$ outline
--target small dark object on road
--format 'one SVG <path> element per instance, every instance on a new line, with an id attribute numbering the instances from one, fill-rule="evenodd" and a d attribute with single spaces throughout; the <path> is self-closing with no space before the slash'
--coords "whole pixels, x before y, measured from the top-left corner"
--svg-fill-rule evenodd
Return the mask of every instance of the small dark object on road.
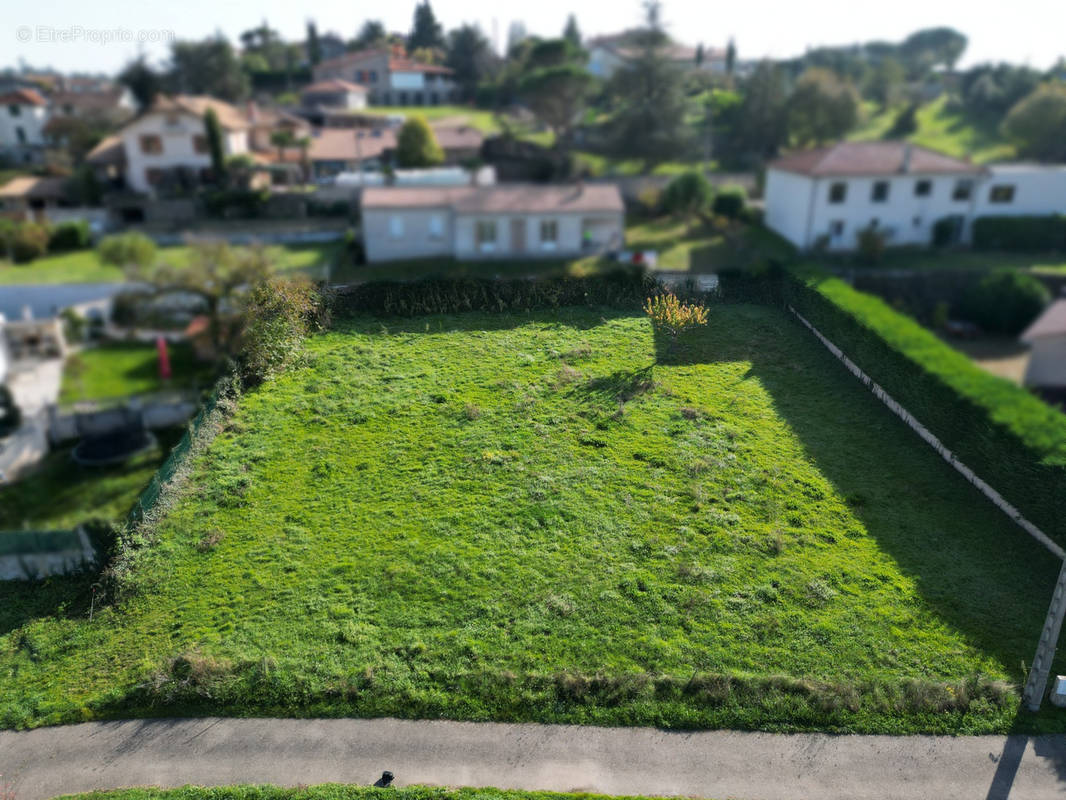
<path id="1" fill-rule="evenodd" d="M 374 787 L 383 788 L 391 787 L 390 786 L 394 778 L 393 772 L 385 770 L 382 774 L 379 780 L 373 784 Z"/>

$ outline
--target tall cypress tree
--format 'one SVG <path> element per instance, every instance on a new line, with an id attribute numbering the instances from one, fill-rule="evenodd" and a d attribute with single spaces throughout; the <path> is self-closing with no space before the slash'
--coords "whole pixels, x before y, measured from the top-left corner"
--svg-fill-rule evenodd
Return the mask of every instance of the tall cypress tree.
<path id="1" fill-rule="evenodd" d="M 212 164 L 212 170 L 217 184 L 221 185 L 225 183 L 226 177 L 226 169 L 221 126 L 214 109 L 208 108 L 205 112 L 204 117 L 205 131 Z"/>
<path id="2" fill-rule="evenodd" d="M 307 25 L 307 56 L 308 60 L 313 67 L 321 61 L 321 47 L 318 37 L 316 24 L 313 20 L 308 20 Z"/>
<path id="3" fill-rule="evenodd" d="M 408 38 L 407 48 L 409 52 L 422 48 L 439 48 L 444 46 L 444 38 L 442 26 L 436 19 L 428 0 L 425 0 L 415 8 L 412 30 Z"/>
<path id="4" fill-rule="evenodd" d="M 571 13 L 568 17 L 563 36 L 568 42 L 576 48 L 580 48 L 582 39 L 580 31 L 577 24 L 575 15 Z"/>

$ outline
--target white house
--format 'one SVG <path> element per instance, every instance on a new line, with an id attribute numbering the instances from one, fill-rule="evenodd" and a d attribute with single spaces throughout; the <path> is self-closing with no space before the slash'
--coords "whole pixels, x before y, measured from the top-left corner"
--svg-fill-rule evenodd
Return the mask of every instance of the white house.
<path id="1" fill-rule="evenodd" d="M 1041 389 L 1066 389 L 1066 299 L 1061 299 L 1052 303 L 1044 312 L 1021 336 L 1021 341 L 1030 346 L 1030 359 L 1023 382 L 1028 386 Z"/>
<path id="2" fill-rule="evenodd" d="M 215 110 L 223 135 L 223 150 L 226 157 L 249 152 L 249 120 L 232 105 L 209 97 L 191 96 L 159 96 L 147 110 L 124 127 L 120 133 L 126 158 L 126 183 L 134 191 L 150 193 L 165 182 L 176 178 L 194 183 L 210 178 L 211 158 L 205 127 L 204 115 L 208 108 Z"/>
<path id="3" fill-rule="evenodd" d="M 606 81 L 623 65 L 639 57 L 642 53 L 642 48 L 631 44 L 631 36 L 627 33 L 591 38 L 586 45 L 589 55 L 587 66 L 588 72 Z M 660 49 L 660 53 L 683 71 L 700 70 L 724 75 L 726 71 L 726 53 L 725 49 L 704 48 L 702 54 L 694 47 L 672 42 Z"/>
<path id="4" fill-rule="evenodd" d="M 44 128 L 48 119 L 47 101 L 36 90 L 19 88 L 0 94 L 0 154 L 20 163 L 31 163 L 39 160 L 46 143 Z"/>
<path id="5" fill-rule="evenodd" d="M 317 82 L 306 87 L 300 91 L 301 105 L 304 109 L 318 110 L 357 110 L 364 109 L 367 104 L 367 89 L 360 85 L 340 79 L 334 79 Z"/>
<path id="6" fill-rule="evenodd" d="M 624 244 L 624 206 L 618 187 L 609 184 L 513 185 L 450 187 L 388 187 L 364 189 L 361 202 L 366 257 L 369 262 L 446 256 L 471 259 L 514 258 L 566 258 L 618 249 Z"/>
<path id="7" fill-rule="evenodd" d="M 968 242 L 974 220 L 980 216 L 1041 215 L 1066 212 L 1066 167 L 1008 164 L 985 167 L 904 142 L 842 142 L 835 145 L 793 153 L 768 165 L 765 193 L 765 224 L 802 249 L 825 246 L 829 250 L 844 251 L 856 248 L 858 232 L 871 227 L 883 232 L 889 245 L 930 245 L 934 224 L 945 217 L 954 221 L 954 239 Z"/>
<path id="8" fill-rule="evenodd" d="M 356 51 L 320 63 L 313 68 L 314 82 L 344 80 L 368 89 L 367 102 L 377 105 L 440 105 L 458 100 L 458 89 L 454 80 L 454 70 L 444 66 L 417 62 L 407 57 L 402 45 L 392 48 L 385 48 Z"/>

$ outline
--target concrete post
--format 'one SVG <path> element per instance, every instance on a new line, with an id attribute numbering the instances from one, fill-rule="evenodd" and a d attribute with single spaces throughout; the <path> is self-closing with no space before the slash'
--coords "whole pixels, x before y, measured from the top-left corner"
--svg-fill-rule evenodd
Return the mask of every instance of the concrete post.
<path id="1" fill-rule="evenodd" d="M 1045 692 L 1050 671 L 1066 611 L 1066 562 L 1064 562 L 1057 581 L 1036 653 L 1025 688 L 1023 698 L 1030 711 L 1035 712 L 1039 711 Z"/>

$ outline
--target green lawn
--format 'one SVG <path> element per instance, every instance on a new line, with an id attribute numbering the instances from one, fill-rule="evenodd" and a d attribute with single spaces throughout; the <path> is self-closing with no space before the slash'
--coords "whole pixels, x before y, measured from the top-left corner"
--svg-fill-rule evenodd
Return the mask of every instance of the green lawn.
<path id="1" fill-rule="evenodd" d="M 437 106 L 377 106 L 371 107 L 359 113 L 378 114 L 382 116 L 395 115 L 420 115 L 431 123 L 443 121 L 454 121 L 475 127 L 487 134 L 498 133 L 500 128 L 493 111 L 460 105 L 439 105 Z"/>
<path id="2" fill-rule="evenodd" d="M 212 383 L 212 367 L 196 360 L 191 347 L 183 344 L 170 345 L 168 349 L 172 374 L 169 380 L 164 381 L 159 375 L 157 348 L 151 344 L 118 342 L 111 342 L 88 348 L 68 356 L 64 369 L 60 398 L 61 404 L 87 400 L 103 400 L 150 393 L 168 389 L 180 390 L 202 388 Z"/>
<path id="3" fill-rule="evenodd" d="M 181 432 L 164 431 L 157 433 L 159 446 L 132 459 L 124 465 L 105 468 L 88 468 L 79 466 L 71 460 L 69 447 L 54 451 L 48 455 L 36 471 L 14 484 L 0 487 L 0 531 L 28 529 L 45 530 L 74 528 L 77 524 L 92 520 L 110 522 L 123 520 Z M 0 587 L 0 595 L 6 596 L 6 590 Z M 6 629 L 0 621 L 0 630 Z"/>
<path id="4" fill-rule="evenodd" d="M 957 157 L 969 157 L 979 163 L 1016 158 L 1015 148 L 1003 138 L 995 127 L 969 117 L 964 111 L 953 109 L 946 94 L 921 106 L 916 114 L 917 130 L 906 138 L 915 143 Z M 865 103 L 864 107 L 865 117 L 863 123 L 849 134 L 848 138 L 854 140 L 869 140 L 885 138 L 901 108 L 897 107 L 882 111 L 872 103 Z"/>
<path id="5" fill-rule="evenodd" d="M 31 597 L 18 587 L 0 587 L 0 724 L 11 726 L 115 716 L 204 713 L 403 716 L 733 728 L 985 732 L 1016 727 L 1016 693 L 979 686 L 975 676 L 1019 682 L 1041 626 L 1058 565 L 873 398 L 813 338 L 776 309 L 715 305 L 708 327 L 676 347 L 656 339 L 646 319 L 621 312 L 570 309 L 513 316 L 476 314 L 408 319 L 359 317 L 311 340 L 308 364 L 244 396 L 224 431 L 192 465 L 190 482 L 156 529 L 157 541 L 135 559 L 126 602 L 85 621 L 85 584 L 52 584 Z"/>
<path id="6" fill-rule="evenodd" d="M 49 256 L 26 264 L 15 264 L 0 260 L 0 285 L 33 284 L 97 283 L 122 281 L 124 277 L 121 269 L 101 263 L 95 250 L 85 250 L 66 254 Z M 269 248 L 276 258 L 280 272 L 292 272 L 303 271 L 317 277 L 323 274 L 326 262 L 333 258 L 337 245 L 329 244 L 273 246 Z M 179 266 L 186 264 L 193 249 L 186 246 L 161 247 L 158 252 L 158 262 Z"/>

